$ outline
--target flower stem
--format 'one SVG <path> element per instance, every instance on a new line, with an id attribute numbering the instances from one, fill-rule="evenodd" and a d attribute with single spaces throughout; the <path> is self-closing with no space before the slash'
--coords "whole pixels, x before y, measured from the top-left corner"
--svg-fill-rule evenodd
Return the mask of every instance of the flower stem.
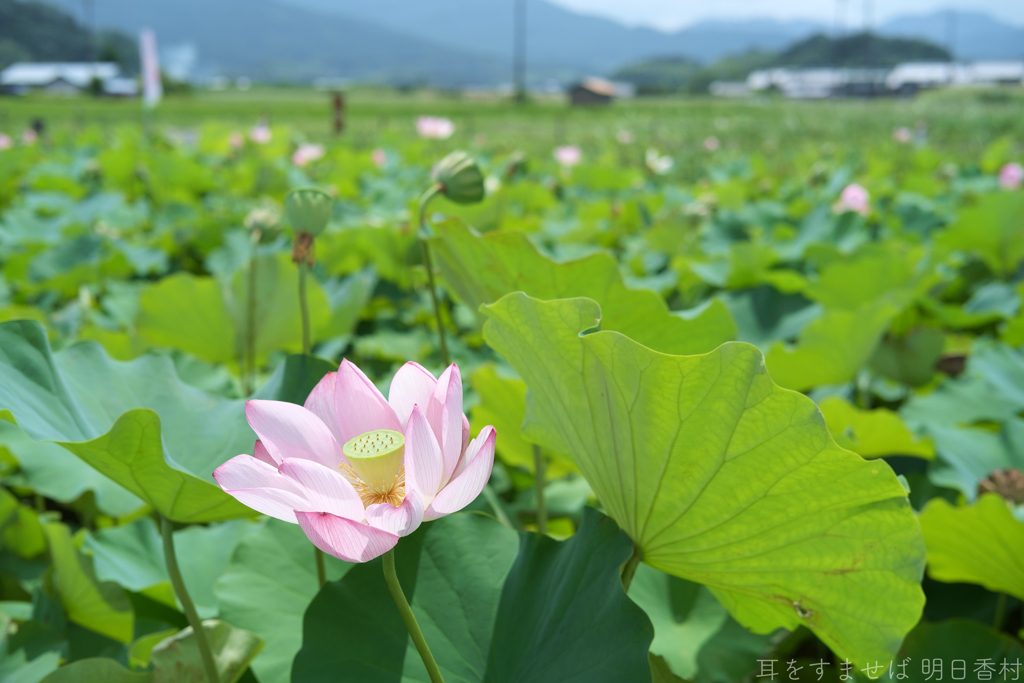
<path id="1" fill-rule="evenodd" d="M 255 368 L 256 364 L 255 355 L 256 325 L 255 319 L 257 306 L 256 300 L 257 278 L 256 265 L 258 238 L 255 233 L 251 242 L 251 248 L 248 277 L 248 313 L 246 321 L 246 367 L 244 371 L 245 393 L 248 397 L 254 389 L 255 379 Z"/>
<path id="2" fill-rule="evenodd" d="M 321 589 L 326 584 L 326 574 L 325 557 L 323 551 L 314 546 L 316 565 L 318 580 L 318 584 Z"/>
<path id="3" fill-rule="evenodd" d="M 540 446 L 533 444 L 533 451 L 535 470 L 536 512 L 536 521 L 538 533 L 546 536 L 547 530 L 547 514 L 545 500 L 546 468 Z"/>
<path id="4" fill-rule="evenodd" d="M 204 627 L 193 602 L 186 588 L 177 562 L 173 540 L 173 526 L 171 521 L 161 515 L 160 521 L 166 565 L 173 589 L 182 606 L 197 643 L 209 683 L 219 683 L 219 678 L 214 657 Z"/>
<path id="5" fill-rule="evenodd" d="M 993 628 L 998 631 L 1002 630 L 1005 612 L 1007 604 L 1007 593 L 1000 593 L 997 599 L 996 608 L 993 623 Z"/>
<path id="6" fill-rule="evenodd" d="M 413 612 L 405 596 L 398 579 L 395 567 L 394 548 L 383 555 L 383 567 L 386 581 L 409 633 L 427 670 L 431 683 L 444 683 L 442 675 L 426 642 Z"/>
<path id="7" fill-rule="evenodd" d="M 307 265 L 305 261 L 301 261 L 298 265 L 299 271 L 299 279 L 298 284 L 300 305 L 302 324 L 302 342 L 303 354 L 307 355 L 311 355 L 311 340 L 309 310 L 308 307 L 306 282 L 307 276 Z"/>
<path id="8" fill-rule="evenodd" d="M 630 557 L 622 567 L 620 576 L 624 591 L 628 593 L 630 587 L 638 566 L 642 559 L 642 553 L 638 547 L 634 544 L 632 553 Z"/>
<path id="9" fill-rule="evenodd" d="M 419 238 L 422 250 L 424 266 L 427 272 L 429 290 L 437 323 L 440 348 L 444 365 L 448 366 L 451 362 L 447 348 L 445 332 L 436 289 L 432 264 L 429 247 L 427 240 L 429 227 L 426 218 L 426 211 L 429 203 L 441 190 L 440 184 L 436 184 L 426 191 L 419 201 Z"/>
<path id="10" fill-rule="evenodd" d="M 512 529 L 516 528 L 505 511 L 494 489 L 488 483 L 483 490 L 483 494 L 486 500 L 494 512 L 499 522 Z"/>

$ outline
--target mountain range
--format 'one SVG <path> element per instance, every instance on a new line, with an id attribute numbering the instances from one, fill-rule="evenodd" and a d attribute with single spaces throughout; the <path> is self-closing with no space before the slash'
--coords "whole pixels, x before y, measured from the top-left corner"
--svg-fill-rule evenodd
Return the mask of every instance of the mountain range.
<path id="1" fill-rule="evenodd" d="M 163 47 L 190 44 L 198 50 L 199 75 L 248 76 L 268 80 L 308 81 L 316 77 L 336 77 L 404 83 L 430 82 L 441 85 L 492 84 L 510 81 L 514 0 L 220 0 L 94 0 L 97 26 L 135 32 L 147 25 L 155 30 Z M 705 63 L 751 49 L 775 51 L 828 27 L 811 22 L 758 19 L 739 21 L 704 21 L 671 33 L 645 27 L 628 27 L 609 19 L 574 12 L 544 0 L 527 0 L 527 62 L 532 83 L 554 78 L 563 82 L 587 74 L 606 74 L 626 64 L 657 56 L 680 55 Z M 950 32 L 949 13 L 896 18 L 877 28 L 883 34 L 925 38 L 944 45 L 951 34 L 957 56 L 965 59 L 1024 58 L 1024 28 L 1005 24 L 983 13 L 957 12 L 955 30 Z M 79 17 L 82 0 L 47 0 Z"/>

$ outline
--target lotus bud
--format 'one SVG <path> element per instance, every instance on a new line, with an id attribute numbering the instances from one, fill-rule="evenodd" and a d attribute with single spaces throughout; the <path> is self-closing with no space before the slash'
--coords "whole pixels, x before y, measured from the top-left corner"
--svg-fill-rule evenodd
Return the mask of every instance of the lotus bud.
<path id="1" fill-rule="evenodd" d="M 334 200 L 328 193 L 317 188 L 300 188 L 288 194 L 285 201 L 285 207 L 290 222 L 297 233 L 304 233 L 315 237 L 321 233 L 332 215 Z"/>
<path id="2" fill-rule="evenodd" d="M 485 195 L 484 177 L 475 159 L 463 151 L 455 151 L 448 155 L 437 164 L 434 173 L 434 177 L 438 184 L 440 192 L 448 199 L 459 204 L 470 204 L 482 201 Z"/>

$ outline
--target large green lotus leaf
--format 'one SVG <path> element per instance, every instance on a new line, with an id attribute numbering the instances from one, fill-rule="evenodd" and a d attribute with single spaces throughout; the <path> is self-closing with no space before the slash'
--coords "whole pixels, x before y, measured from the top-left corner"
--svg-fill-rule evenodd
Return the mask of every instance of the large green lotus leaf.
<path id="1" fill-rule="evenodd" d="M 782 342 L 775 342 L 766 354 L 766 362 L 773 379 L 782 387 L 802 391 L 818 386 L 844 383 L 852 379 L 869 360 L 888 326 L 899 310 L 889 302 L 873 302 L 855 310 L 835 309 L 827 311 L 805 327 L 796 345 L 790 348 Z"/>
<path id="2" fill-rule="evenodd" d="M 237 367 L 245 347 L 250 309 L 248 298 L 248 270 L 242 269 L 234 274 L 230 287 L 212 277 L 201 277 L 186 273 L 175 274 L 145 288 L 140 297 L 137 330 L 152 344 L 184 351 L 212 363 L 222 363 Z M 286 254 L 256 258 L 256 292 L 254 314 L 256 363 L 263 366 L 272 350 L 295 352 L 301 351 L 301 313 L 298 304 L 298 270 Z M 331 313 L 327 297 L 314 278 L 308 278 L 307 292 L 312 330 L 317 331 L 330 325 Z"/>
<path id="3" fill-rule="evenodd" d="M 481 304 L 492 303 L 510 292 L 521 291 L 540 299 L 555 299 L 579 296 L 594 297 L 605 311 L 604 328 L 618 331 L 651 348 L 667 353 L 704 353 L 736 337 L 736 327 L 725 303 L 715 300 L 697 316 L 689 320 L 670 312 L 662 298 L 650 290 L 629 290 L 623 283 L 618 264 L 609 254 L 596 254 L 575 261 L 556 263 L 540 254 L 523 232 L 501 232 L 478 236 L 459 221 L 446 221 L 435 226 L 437 237 L 431 241 L 444 282 L 466 304 L 476 311 Z"/>
<path id="4" fill-rule="evenodd" d="M 501 377 L 495 364 L 486 364 L 475 370 L 470 382 L 480 400 L 471 410 L 472 433 L 478 433 L 484 426 L 491 425 L 503 436 L 497 443 L 497 453 L 503 462 L 509 465 L 524 468 L 532 473 L 535 468 L 533 444 L 525 439 L 521 431 L 526 409 L 526 385 L 521 379 Z M 559 454 L 547 453 L 548 476 L 556 479 L 576 470 L 573 461 Z"/>
<path id="5" fill-rule="evenodd" d="M 256 436 L 245 421 L 244 402 L 209 394 L 180 382 L 169 358 L 146 356 L 127 363 L 112 361 L 98 345 L 85 342 L 52 354 L 42 326 L 30 320 L 0 323 L 0 407 L 8 409 L 32 439 L 56 441 L 165 516 L 179 522 L 200 523 L 250 516 L 254 513 L 223 492 L 213 483 L 212 470 L 233 456 L 251 451 Z M 281 364 L 256 397 L 297 401 L 332 365 L 319 359 L 291 357 Z"/>
<path id="6" fill-rule="evenodd" d="M 830 309 L 853 310 L 876 301 L 887 300 L 898 306 L 906 305 L 915 293 L 923 291 L 935 279 L 920 268 L 924 251 L 923 247 L 891 242 L 884 245 L 868 244 L 849 258 L 832 262 L 823 268 L 818 278 L 808 281 L 803 294 Z"/>
<path id="7" fill-rule="evenodd" d="M 924 564 L 924 548 L 919 528 L 901 484 L 885 462 L 868 461 L 835 445 L 816 406 L 805 396 L 777 387 L 768 376 L 759 350 L 744 343 L 730 343 L 702 356 L 670 356 L 656 353 L 615 332 L 591 332 L 600 321 L 601 309 L 588 298 L 543 302 L 517 292 L 486 308 L 485 340 L 514 366 L 530 387 L 527 421 L 540 424 L 572 455 L 609 515 L 634 539 L 649 566 L 708 586 L 736 618 L 758 632 L 806 625 L 839 654 L 858 661 L 891 655 L 921 614 L 924 599 L 919 583 Z"/>
<path id="8" fill-rule="evenodd" d="M 865 410 L 857 408 L 841 397 L 833 396 L 821 402 L 819 407 L 824 417 L 830 433 L 838 445 L 866 457 L 874 457 L 892 455 L 908 455 L 931 459 L 935 454 L 934 444 L 928 439 L 917 438 L 902 421 L 897 413 L 884 408 Z"/>
<path id="9" fill-rule="evenodd" d="M 642 564 L 638 567 L 630 587 L 629 597 L 644 609 L 654 626 L 655 636 L 650 649 L 652 654 L 662 657 L 674 675 L 693 681 L 698 670 L 698 655 L 703 647 L 722 627 L 728 619 L 728 613 L 706 587 L 663 573 Z"/>
<path id="10" fill-rule="evenodd" d="M 197 477 L 172 467 L 164 457 L 160 418 L 156 412 L 146 409 L 133 409 L 119 417 L 109 432 L 91 441 L 60 443 L 66 448 L 90 465 L 150 504 L 164 517 L 181 523 L 202 523 L 253 516 L 253 511 L 226 494 L 217 486 Z"/>
<path id="11" fill-rule="evenodd" d="M 302 643 L 302 622 L 306 609 L 319 590 L 314 555 L 315 549 L 297 525 L 268 517 L 244 537 L 236 548 L 226 569 L 214 587 L 221 617 L 230 623 L 253 632 L 265 642 L 265 648 L 252 663 L 252 669 L 261 683 L 290 683 L 292 662 Z M 332 581 L 339 580 L 352 565 L 327 555 L 326 560 L 327 578 Z"/>
<path id="12" fill-rule="evenodd" d="M 492 519 L 477 514 L 455 514 L 425 525 L 396 548 L 396 571 L 446 683 L 614 683 L 649 680 L 648 648 L 654 632 L 642 610 L 625 597 L 619 581 L 619 566 L 630 556 L 630 542 L 611 521 L 589 508 L 577 534 L 565 543 L 531 533 L 517 543 L 516 533 Z M 340 582 L 328 584 L 309 607 L 305 616 L 303 648 L 296 657 L 292 680 L 296 683 L 315 681 L 341 681 L 409 683 L 429 680 L 384 582 L 381 560 L 355 566 Z"/>
<path id="13" fill-rule="evenodd" d="M 150 656 L 150 663 L 154 667 L 152 683 L 215 683 L 208 680 L 193 629 L 189 627 L 153 646 Z M 254 634 L 219 620 L 207 620 L 202 623 L 215 659 L 219 683 L 236 683 L 242 676 L 263 647 L 262 641 Z"/>
<path id="14" fill-rule="evenodd" d="M 144 518 L 127 525 L 105 529 L 87 537 L 83 546 L 92 552 L 96 576 L 102 580 L 115 582 L 133 592 L 144 592 L 161 584 L 170 586 L 165 561 L 160 533 L 152 519 Z M 214 584 L 227 567 L 232 552 L 239 541 L 254 525 L 246 520 L 235 520 L 221 524 L 191 527 L 174 532 L 175 549 L 183 579 L 201 618 L 217 617 L 217 602 L 214 593 Z M 156 591 L 150 590 L 148 595 L 156 595 Z"/>
<path id="15" fill-rule="evenodd" d="M 929 576 L 941 581 L 979 584 L 992 591 L 1010 594 L 1024 601 L 1024 523 L 1017 519 L 1004 499 L 995 494 L 985 494 L 970 506 L 954 507 L 942 498 L 932 499 L 919 516 L 928 552 Z"/>
<path id="16" fill-rule="evenodd" d="M 34 441 L 17 425 L 0 420 L 0 446 L 7 448 L 17 460 L 26 485 L 35 492 L 47 498 L 64 503 L 74 502 L 86 491 L 94 491 L 96 506 L 105 514 L 116 517 L 122 516 L 139 509 L 144 503 L 139 498 L 91 467 L 64 448 L 54 443 Z"/>
<path id="17" fill-rule="evenodd" d="M 1013 274 L 1024 257 L 1024 192 L 999 192 L 983 195 L 975 205 L 961 209 L 955 223 L 936 238 L 936 245 L 943 249 L 963 251 L 978 257 L 995 273 L 1005 275 Z"/>
<path id="18" fill-rule="evenodd" d="M 52 523 L 43 525 L 49 547 L 55 587 L 68 620 L 119 642 L 126 643 L 131 641 L 133 636 L 134 618 L 131 606 L 122 588 L 114 583 L 98 581 L 92 566 L 91 559 L 76 550 L 69 528 L 63 524 Z"/>
<path id="19" fill-rule="evenodd" d="M 43 679 L 42 683 L 153 683 L 153 672 L 143 672 L 131 671 L 125 668 L 114 659 L 103 657 L 96 657 L 75 661 L 53 672 Z"/>

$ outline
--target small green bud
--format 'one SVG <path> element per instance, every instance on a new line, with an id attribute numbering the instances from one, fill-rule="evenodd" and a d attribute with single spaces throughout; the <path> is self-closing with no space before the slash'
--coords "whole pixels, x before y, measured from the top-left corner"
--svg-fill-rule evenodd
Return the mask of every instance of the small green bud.
<path id="1" fill-rule="evenodd" d="M 448 155 L 440 161 L 435 169 L 434 176 L 440 187 L 441 193 L 451 201 L 461 204 L 470 204 L 482 201 L 485 195 L 484 177 L 475 159 L 463 151 L 455 151 Z"/>
<path id="2" fill-rule="evenodd" d="M 332 215 L 334 200 L 328 193 L 316 188 L 299 188 L 288 194 L 285 200 L 286 211 L 290 222 L 297 233 L 305 233 L 316 236 L 321 233 Z"/>

